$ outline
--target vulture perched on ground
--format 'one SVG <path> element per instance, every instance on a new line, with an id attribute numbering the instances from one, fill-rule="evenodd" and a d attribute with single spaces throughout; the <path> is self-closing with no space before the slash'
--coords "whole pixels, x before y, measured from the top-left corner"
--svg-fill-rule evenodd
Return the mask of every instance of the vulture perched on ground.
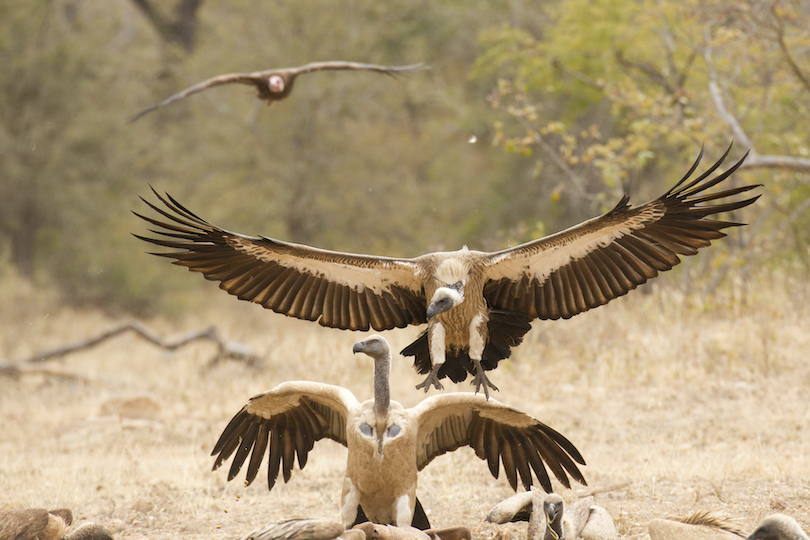
<path id="1" fill-rule="evenodd" d="M 23 509 L 10 509 L 0 510 L 0 540 L 113 540 L 112 533 L 104 526 L 91 522 L 86 523 L 67 533 L 67 529 L 73 522 L 73 514 L 69 509 L 63 508 L 49 511 L 43 508 L 25 508 Z"/>
<path id="2" fill-rule="evenodd" d="M 417 476 L 435 457 L 469 445 L 480 459 L 486 459 L 492 475 L 498 478 L 501 462 L 510 485 L 517 490 L 518 478 L 527 489 L 533 484 L 532 471 L 545 491 L 553 490 L 546 466 L 564 486 L 570 487 L 569 477 L 586 484 L 577 464 L 585 465 L 584 460 L 572 443 L 557 431 L 520 411 L 483 396 L 469 393 L 451 393 L 432 396 L 409 410 L 390 400 L 389 381 L 391 353 L 385 338 L 374 335 L 354 345 L 353 351 L 365 353 L 374 359 L 374 398 L 361 403 L 346 388 L 314 382 L 286 382 L 269 391 L 256 395 L 232 418 L 214 447 L 215 471 L 235 452 L 227 480 L 234 479 L 248 458 L 246 486 L 255 479 L 264 456 L 268 454 L 268 487 L 272 489 L 280 470 L 286 483 L 290 478 L 296 453 L 300 468 L 306 465 L 308 454 L 316 441 L 327 437 L 348 447 L 348 457 L 341 498 L 342 525 L 349 527 L 365 521 L 406 527 L 429 528 L 428 520 L 416 496 Z"/>
<path id="3" fill-rule="evenodd" d="M 309 63 L 300 67 L 268 70 L 246 73 L 233 73 L 221 75 L 205 80 L 175 94 L 164 100 L 141 111 L 132 117 L 130 122 L 134 122 L 151 111 L 180 100 L 190 95 L 201 92 L 212 87 L 234 83 L 253 85 L 257 91 L 257 97 L 269 105 L 285 98 L 291 93 L 296 77 L 302 74 L 328 70 L 355 70 L 372 71 L 394 76 L 400 72 L 420 68 L 423 64 L 417 64 L 405 66 L 389 66 L 339 61 Z"/>
<path id="4" fill-rule="evenodd" d="M 810 540 L 810 536 L 803 530 L 796 520 L 789 516 L 782 514 L 772 514 L 761 521 L 754 532 L 749 536 L 747 540 Z"/>
<path id="5" fill-rule="evenodd" d="M 527 540 L 617 540 L 618 536 L 613 520 L 605 508 L 594 504 L 593 496 L 584 497 L 565 507 L 562 498 L 556 494 L 541 494 L 533 487 L 531 490 L 515 494 L 492 508 L 486 517 L 486 521 L 499 524 L 521 521 L 529 521 Z"/>
<path id="6" fill-rule="evenodd" d="M 485 374 L 511 355 L 511 348 L 521 342 L 533 319 L 566 319 L 615 299 L 679 263 L 682 255 L 692 255 L 724 235 L 722 229 L 743 224 L 706 218 L 711 215 L 739 209 L 752 204 L 759 196 L 733 201 L 726 200 L 759 186 L 752 185 L 736 187 L 709 194 L 704 192 L 726 179 L 742 164 L 745 156 L 728 170 L 710 178 L 731 150 L 730 146 L 721 159 L 696 179 L 690 181 L 704 150 L 682 180 L 660 197 L 638 207 L 630 206 L 626 194 L 613 209 L 601 216 L 552 235 L 492 253 L 469 250 L 431 253 L 415 258 L 395 258 L 335 252 L 260 236 L 242 236 L 206 222 L 167 194 L 165 198 L 154 192 L 164 207 L 143 200 L 166 220 L 137 215 L 157 228 L 150 230 L 158 237 L 136 237 L 173 250 L 157 254 L 217 282 L 226 292 L 288 316 L 319 322 L 322 326 L 354 330 L 385 330 L 428 322 L 427 330 L 401 352 L 414 358 L 415 369 L 428 377 L 416 388 L 442 387 L 440 379 L 447 377 L 458 383 L 472 373 L 476 391 L 496 389 Z"/>

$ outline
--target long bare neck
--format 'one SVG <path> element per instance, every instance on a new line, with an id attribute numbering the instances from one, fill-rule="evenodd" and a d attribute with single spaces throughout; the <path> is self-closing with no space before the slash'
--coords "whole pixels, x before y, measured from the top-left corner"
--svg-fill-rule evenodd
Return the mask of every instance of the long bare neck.
<path id="1" fill-rule="evenodd" d="M 382 357 L 374 359 L 374 389 L 375 415 L 378 421 L 384 420 L 388 415 L 390 404 L 390 386 L 389 379 L 390 375 L 391 357 L 389 353 Z"/>

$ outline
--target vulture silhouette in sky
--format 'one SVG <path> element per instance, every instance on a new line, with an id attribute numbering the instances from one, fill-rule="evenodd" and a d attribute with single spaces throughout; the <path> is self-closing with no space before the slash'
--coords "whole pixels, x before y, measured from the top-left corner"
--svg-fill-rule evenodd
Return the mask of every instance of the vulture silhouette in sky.
<path id="1" fill-rule="evenodd" d="M 758 187 L 752 184 L 710 193 L 705 192 L 730 177 L 742 163 L 745 156 L 725 172 L 712 176 L 731 150 L 731 146 L 718 162 L 691 181 L 704 150 L 684 177 L 669 191 L 642 206 L 632 207 L 626 194 L 608 213 L 552 235 L 492 253 L 463 249 L 458 251 L 429 253 L 415 258 L 396 258 L 335 252 L 260 236 L 244 236 L 207 223 L 167 194 L 164 198 L 153 190 L 163 207 L 143 200 L 166 220 L 135 214 L 153 225 L 154 237 L 135 236 L 172 251 L 155 253 L 219 283 L 223 291 L 283 314 L 340 329 L 381 331 L 426 323 L 428 328 L 401 353 L 413 357 L 416 370 L 428 376 L 417 388 L 442 388 L 440 379 L 447 377 L 458 383 L 472 373 L 476 391 L 498 389 L 485 374 L 511 355 L 511 348 L 521 343 L 532 319 L 565 319 L 606 303 L 680 263 L 680 256 L 693 255 L 716 239 L 726 236 L 721 230 L 743 224 L 708 217 L 750 206 L 759 196 L 734 201 L 730 198 Z"/>
<path id="2" fill-rule="evenodd" d="M 471 447 L 479 459 L 486 460 L 491 474 L 498 479 L 501 463 L 511 487 L 516 490 L 519 480 L 528 490 L 533 484 L 533 474 L 548 493 L 552 488 L 547 467 L 564 486 L 570 488 L 570 478 L 586 484 L 578 465 L 586 463 L 576 447 L 563 435 L 529 415 L 495 400 L 471 393 L 447 393 L 431 396 L 409 410 L 390 398 L 391 351 L 388 342 L 377 334 L 353 345 L 353 353 L 365 353 L 374 360 L 374 398 L 360 403 L 349 390 L 338 386 L 306 381 L 285 382 L 269 391 L 253 396 L 224 429 L 212 452 L 215 471 L 233 455 L 227 479 L 233 479 L 247 461 L 246 485 L 254 481 L 265 455 L 268 463 L 268 487 L 272 490 L 280 471 L 286 483 L 290 478 L 296 455 L 300 468 L 304 467 L 316 441 L 329 438 L 347 447 L 347 462 L 341 498 L 341 522 L 346 528 L 365 521 L 402 527 L 430 528 L 428 519 L 416 496 L 418 473 L 438 456 L 465 446 Z"/>
<path id="3" fill-rule="evenodd" d="M 134 122 L 146 114 L 156 109 L 180 100 L 190 95 L 201 92 L 209 88 L 227 84 L 236 83 L 255 86 L 257 92 L 257 97 L 270 105 L 275 101 L 283 100 L 291 93 L 295 79 L 300 75 L 317 71 L 336 70 L 354 70 L 371 71 L 393 76 L 401 72 L 420 68 L 423 64 L 417 64 L 405 66 L 384 66 L 372 64 L 338 61 L 310 63 L 300 67 L 268 70 L 246 73 L 233 73 L 221 75 L 207 79 L 175 94 L 166 99 L 139 112 L 131 118 L 130 122 Z"/>

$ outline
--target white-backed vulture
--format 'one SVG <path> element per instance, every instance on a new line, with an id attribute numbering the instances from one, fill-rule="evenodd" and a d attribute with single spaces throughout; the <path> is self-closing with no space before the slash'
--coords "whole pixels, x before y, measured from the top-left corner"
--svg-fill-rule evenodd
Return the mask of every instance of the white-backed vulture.
<path id="1" fill-rule="evenodd" d="M 711 194 L 703 192 L 727 179 L 742 163 L 744 158 L 722 174 L 709 178 L 728 155 L 730 147 L 721 159 L 696 179 L 686 182 L 696 169 L 704 151 L 681 181 L 660 197 L 638 207 L 630 207 L 627 195 L 608 213 L 558 233 L 511 248 L 491 253 L 469 250 L 431 253 L 415 258 L 393 258 L 335 252 L 263 237 L 253 237 L 227 231 L 201 219 L 168 195 L 164 198 L 154 192 L 166 209 L 145 201 L 168 220 L 164 221 L 135 214 L 155 226 L 156 238 L 136 237 L 175 250 L 155 254 L 173 259 L 175 263 L 219 283 L 223 291 L 288 316 L 319 322 L 322 326 L 354 330 L 385 330 L 428 322 L 427 330 L 401 352 L 406 356 L 415 356 L 414 364 L 418 372 L 429 376 L 416 388 L 442 387 L 440 379 L 446 377 L 458 383 L 472 373 L 476 390 L 494 388 L 483 371 L 495 369 L 500 360 L 511 356 L 511 348 L 521 342 L 531 320 L 568 318 L 606 303 L 680 263 L 680 255 L 692 255 L 724 235 L 722 229 L 742 224 L 706 218 L 711 215 L 743 208 L 758 198 L 704 205 L 754 189 L 754 185 L 737 187 Z"/>
<path id="2" fill-rule="evenodd" d="M 773 514 L 763 519 L 757 527 L 755 531 L 749 536 L 747 540 L 810 540 L 810 537 L 792 517 L 782 514 Z"/>
<path id="3" fill-rule="evenodd" d="M 740 540 L 746 536 L 742 529 L 734 522 L 714 511 L 708 510 L 698 510 L 685 517 L 679 518 L 654 519 L 649 522 L 648 529 L 651 540 Z"/>
<path id="4" fill-rule="evenodd" d="M 213 449 L 215 471 L 236 451 L 227 478 L 234 479 L 250 454 L 246 476 L 246 486 L 254 480 L 266 452 L 268 456 L 268 486 L 271 490 L 281 470 L 285 482 L 289 481 L 296 454 L 300 469 L 306 465 L 308 454 L 316 441 L 327 437 L 348 447 L 348 455 L 341 500 L 341 519 L 346 528 L 361 521 L 360 513 L 368 520 L 376 523 L 429 528 L 428 521 L 416 498 L 417 474 L 435 458 L 463 446 L 470 446 L 479 458 L 487 460 L 491 474 L 497 479 L 500 470 L 499 459 L 513 489 L 517 489 L 518 476 L 527 489 L 533 484 L 532 471 L 546 491 L 551 491 L 551 483 L 545 467 L 549 468 L 563 485 L 570 487 L 569 477 L 586 484 L 577 465 L 585 462 L 572 443 L 558 432 L 526 414 L 493 400 L 469 393 L 452 393 L 432 396 L 409 410 L 390 400 L 389 379 L 391 356 L 389 345 L 384 338 L 374 335 L 354 345 L 353 351 L 365 353 L 374 359 L 374 398 L 361 403 L 345 388 L 313 382 L 286 382 L 269 391 L 253 396 L 227 425 Z"/>
<path id="5" fill-rule="evenodd" d="M 112 534 L 106 527 L 92 522 L 86 523 L 69 532 L 66 531 L 73 521 L 72 512 L 68 509 L 58 509 L 49 511 L 43 508 L 25 508 L 0 510 L 0 540 L 113 540 Z"/>
<path id="6" fill-rule="evenodd" d="M 234 83 L 253 85 L 257 91 L 257 97 L 269 105 L 285 98 L 291 93 L 296 77 L 303 74 L 328 70 L 359 70 L 376 72 L 394 76 L 399 72 L 420 68 L 423 64 L 417 64 L 405 66 L 385 66 L 352 62 L 338 61 L 327 61 L 310 63 L 299 67 L 275 69 L 253 72 L 224 74 L 210 78 L 183 90 L 158 103 L 139 112 L 132 117 L 130 122 L 134 122 L 146 114 L 156 109 L 180 100 L 190 95 L 201 92 L 212 87 Z"/>
<path id="7" fill-rule="evenodd" d="M 618 536 L 612 519 L 605 508 L 594 504 L 593 496 L 580 498 L 565 509 L 563 499 L 554 493 L 543 496 L 533 487 L 530 491 L 515 494 L 492 508 L 486 517 L 486 521 L 500 524 L 519 521 L 529 521 L 527 540 L 617 540 Z"/>

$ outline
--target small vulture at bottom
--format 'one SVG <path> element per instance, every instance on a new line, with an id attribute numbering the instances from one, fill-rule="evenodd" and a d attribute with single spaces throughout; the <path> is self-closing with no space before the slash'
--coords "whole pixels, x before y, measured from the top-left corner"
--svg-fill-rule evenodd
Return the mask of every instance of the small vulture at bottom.
<path id="1" fill-rule="evenodd" d="M 471 540 L 471 535 L 469 529 L 465 527 L 455 527 L 443 529 L 430 529 L 422 531 L 413 527 L 397 527 L 390 525 L 383 525 L 368 523 L 361 524 L 349 529 L 338 523 L 327 519 L 310 518 L 312 519 L 294 519 L 279 523 L 272 523 L 258 529 L 245 536 L 240 540 L 404 540 Z"/>
<path id="2" fill-rule="evenodd" d="M 511 355 L 511 348 L 520 344 L 533 319 L 566 319 L 615 299 L 680 263 L 680 256 L 693 255 L 725 235 L 721 230 L 743 224 L 707 217 L 751 205 L 759 196 L 734 201 L 728 199 L 758 187 L 753 185 L 735 187 L 708 194 L 704 192 L 730 177 L 743 162 L 744 157 L 725 172 L 710 178 L 731 150 L 730 146 L 722 158 L 694 180 L 689 180 L 698 165 L 704 150 L 682 180 L 660 197 L 634 208 L 626 195 L 608 213 L 558 233 L 492 253 L 470 250 L 430 253 L 414 258 L 395 258 L 335 252 L 263 237 L 247 236 L 222 229 L 198 217 L 167 194 L 166 199 L 155 193 L 165 209 L 144 200 L 164 221 L 135 214 L 158 228 L 150 230 L 158 237 L 136 237 L 174 251 L 155 253 L 217 282 L 228 293 L 285 315 L 340 329 L 381 331 L 428 323 L 427 330 L 401 352 L 406 356 L 414 356 L 414 367 L 428 377 L 416 387 L 442 389 L 441 378 L 462 382 L 472 373 L 476 391 L 496 389 L 485 374 Z"/>
<path id="3" fill-rule="evenodd" d="M 156 109 L 180 100 L 190 95 L 201 92 L 209 88 L 227 84 L 236 83 L 255 86 L 257 93 L 257 97 L 269 105 L 276 101 L 284 99 L 291 93 L 296 76 L 317 71 L 336 70 L 356 70 L 371 71 L 393 76 L 401 72 L 421 68 L 423 64 L 416 64 L 404 66 L 388 66 L 340 61 L 327 61 L 310 63 L 296 68 L 289 68 L 275 69 L 253 72 L 223 74 L 208 79 L 183 90 L 158 103 L 140 111 L 131 118 L 129 122 L 134 122 L 143 116 Z"/>
<path id="4" fill-rule="evenodd" d="M 747 536 L 738 524 L 714 511 L 699 510 L 683 518 L 654 519 L 649 524 L 650 540 L 733 540 L 737 539 L 758 540 L 810 540 L 808 536 L 793 518 L 783 514 L 773 514 L 763 519 L 752 534 Z"/>
<path id="5" fill-rule="evenodd" d="M 772 514 L 761 521 L 753 533 L 749 536 L 747 540 L 810 540 L 810 536 L 805 532 L 794 518 L 783 514 Z"/>
<path id="6" fill-rule="evenodd" d="M 556 494 L 549 494 L 544 497 L 537 489 L 533 488 L 531 490 L 511 496 L 491 509 L 485 521 L 500 524 L 521 521 L 528 521 L 527 540 L 618 540 L 615 524 L 605 508 L 594 504 L 593 496 L 581 498 L 565 509 L 562 497 Z"/>
<path id="7" fill-rule="evenodd" d="M 430 527 L 425 513 L 416 497 L 417 474 L 436 457 L 464 446 L 470 446 L 479 458 L 487 460 L 491 474 L 498 479 L 501 462 L 511 487 L 517 490 L 518 476 L 527 490 L 533 484 L 532 471 L 545 491 L 553 490 L 546 465 L 563 486 L 570 487 L 569 476 L 582 484 L 586 482 L 576 463 L 584 465 L 585 461 L 572 443 L 558 432 L 521 411 L 482 396 L 468 393 L 452 393 L 432 396 L 409 410 L 390 400 L 389 381 L 391 354 L 387 341 L 380 336 L 374 335 L 355 344 L 352 351 L 365 353 L 374 359 L 374 398 L 361 403 L 346 388 L 314 382 L 286 382 L 269 391 L 253 396 L 225 428 L 213 450 L 215 471 L 236 451 L 227 479 L 235 478 L 250 454 L 246 476 L 246 486 L 254 481 L 266 451 L 268 455 L 268 487 L 272 490 L 281 469 L 285 483 L 290 479 L 296 453 L 300 469 L 306 465 L 308 453 L 319 439 L 328 438 L 348 447 L 348 455 L 341 499 L 341 521 L 346 528 L 365 521 L 426 529 Z"/>
<path id="8" fill-rule="evenodd" d="M 24 509 L 8 509 L 0 510 L 0 540 L 113 540 L 113 535 L 106 527 L 92 522 L 85 523 L 68 533 L 67 528 L 72 524 L 73 514 L 69 509 L 63 508 L 49 511 L 43 508 L 26 508 Z"/>

